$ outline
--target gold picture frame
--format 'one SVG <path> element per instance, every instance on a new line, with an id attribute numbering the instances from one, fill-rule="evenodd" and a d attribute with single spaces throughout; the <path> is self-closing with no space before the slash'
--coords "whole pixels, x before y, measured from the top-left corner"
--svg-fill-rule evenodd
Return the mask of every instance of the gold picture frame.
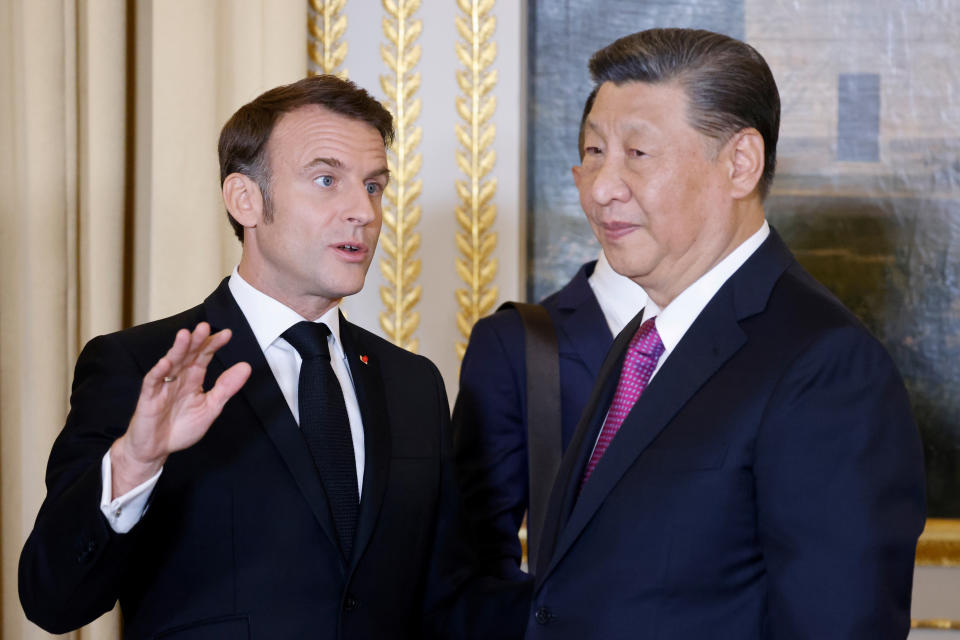
<path id="1" fill-rule="evenodd" d="M 929 518 L 918 542 L 916 554 L 916 566 L 960 567 L 960 519 Z"/>

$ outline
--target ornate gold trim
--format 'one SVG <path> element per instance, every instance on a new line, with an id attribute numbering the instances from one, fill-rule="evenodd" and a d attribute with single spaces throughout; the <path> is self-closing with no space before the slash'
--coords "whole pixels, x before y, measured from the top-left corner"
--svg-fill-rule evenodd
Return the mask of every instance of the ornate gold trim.
<path id="1" fill-rule="evenodd" d="M 461 202 L 455 211 L 461 230 L 456 232 L 456 245 L 462 257 L 456 257 L 456 271 L 468 288 L 455 290 L 455 296 L 460 308 L 456 317 L 458 329 L 465 339 L 469 337 L 473 324 L 492 308 L 498 294 L 497 285 L 490 285 L 498 269 L 497 259 L 491 256 L 497 244 L 497 233 L 490 230 L 496 217 L 496 205 L 491 201 L 496 191 L 497 181 L 495 177 L 486 178 L 495 164 L 495 150 L 491 149 L 496 133 L 495 124 L 489 122 L 496 108 L 496 96 L 489 95 L 497 83 L 497 71 L 488 69 L 495 59 L 497 51 L 496 42 L 491 40 L 496 27 L 495 17 L 489 14 L 496 0 L 456 0 L 462 14 L 455 17 L 456 25 L 461 40 L 455 43 L 457 56 L 465 68 L 457 69 L 456 78 L 462 94 L 456 97 L 457 112 L 465 123 L 458 123 L 455 128 L 457 139 L 462 148 L 456 151 L 457 165 L 470 181 L 455 180 L 456 189 Z M 457 357 L 462 359 L 466 346 L 466 342 L 456 342 Z"/>
<path id="2" fill-rule="evenodd" d="M 421 207 L 416 203 L 422 188 L 422 181 L 415 178 L 421 168 L 422 156 L 416 152 L 423 130 L 415 125 L 422 103 L 417 95 L 420 84 L 420 73 L 415 70 L 421 55 L 421 47 L 416 41 L 422 30 L 422 21 L 412 17 L 420 5 L 420 0 L 381 0 L 388 15 L 382 22 L 383 32 L 390 44 L 381 44 L 380 54 L 392 74 L 380 76 L 381 86 L 387 97 L 387 104 L 394 117 L 396 130 L 395 143 L 387 155 L 392 178 L 384 195 L 387 201 L 383 213 L 385 231 L 381 234 L 380 245 L 389 258 L 381 259 L 379 266 L 384 278 L 390 285 L 380 287 L 381 299 L 386 309 L 379 316 L 381 327 L 394 344 L 415 352 L 420 344 L 413 334 L 419 323 L 419 313 L 413 309 L 421 297 L 421 286 L 415 283 L 420 274 L 421 262 L 415 256 L 420 244 L 420 234 L 414 231 L 421 216 Z"/>
<path id="3" fill-rule="evenodd" d="M 931 566 L 960 567 L 960 519 L 947 519 L 931 518 L 927 520 L 925 528 L 918 542 L 916 554 L 916 564 L 920 566 Z"/>
<path id="4" fill-rule="evenodd" d="M 960 630 L 960 621 L 955 621 L 944 619 L 930 619 L 928 620 L 911 620 L 911 628 L 920 629 L 956 630 Z"/>
<path id="5" fill-rule="evenodd" d="M 347 69 L 339 69 L 345 58 L 347 51 L 347 43 L 339 41 L 346 29 L 347 17 L 340 13 L 347 0 L 308 0 L 308 71 L 310 75 L 325 74 L 333 74 L 343 78 L 347 77 Z"/>

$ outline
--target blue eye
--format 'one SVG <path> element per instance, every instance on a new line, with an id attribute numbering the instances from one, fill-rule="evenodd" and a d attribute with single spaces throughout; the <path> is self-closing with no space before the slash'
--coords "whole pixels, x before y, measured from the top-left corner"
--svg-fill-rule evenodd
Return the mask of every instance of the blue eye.
<path id="1" fill-rule="evenodd" d="M 332 176 L 326 175 L 322 175 L 315 179 L 315 182 L 322 186 L 327 187 L 333 186 L 334 181 Z"/>
<path id="2" fill-rule="evenodd" d="M 377 183 L 366 183 L 366 189 L 369 195 L 375 195 L 380 192 L 381 186 Z"/>

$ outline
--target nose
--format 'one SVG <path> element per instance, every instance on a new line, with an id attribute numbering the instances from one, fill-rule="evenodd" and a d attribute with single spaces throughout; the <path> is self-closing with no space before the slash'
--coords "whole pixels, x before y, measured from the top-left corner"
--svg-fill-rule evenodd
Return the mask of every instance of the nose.
<path id="1" fill-rule="evenodd" d="M 605 157 L 595 176 L 591 189 L 591 195 L 597 204 L 606 205 L 616 201 L 626 202 L 630 197 L 630 190 L 622 175 L 622 162 L 616 155 L 612 154 Z"/>
<path id="2" fill-rule="evenodd" d="M 379 199 L 371 195 L 367 190 L 366 184 L 361 184 L 359 189 L 354 190 L 354 195 L 346 210 L 346 217 L 347 221 L 358 226 L 364 226 L 376 220 L 380 213 L 380 208 Z"/>

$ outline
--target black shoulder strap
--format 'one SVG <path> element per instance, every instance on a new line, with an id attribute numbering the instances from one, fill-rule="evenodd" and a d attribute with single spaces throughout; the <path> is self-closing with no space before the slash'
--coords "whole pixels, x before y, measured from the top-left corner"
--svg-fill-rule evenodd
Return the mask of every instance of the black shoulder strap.
<path id="1" fill-rule="evenodd" d="M 541 534 L 551 489 L 560 465 L 562 450 L 561 434 L 562 430 L 558 343 L 552 320 L 544 307 L 538 304 L 507 302 L 499 308 L 515 308 L 520 315 L 524 326 L 525 342 L 529 486 L 529 503 L 527 515 L 528 565 L 532 567 L 537 557 Z"/>

